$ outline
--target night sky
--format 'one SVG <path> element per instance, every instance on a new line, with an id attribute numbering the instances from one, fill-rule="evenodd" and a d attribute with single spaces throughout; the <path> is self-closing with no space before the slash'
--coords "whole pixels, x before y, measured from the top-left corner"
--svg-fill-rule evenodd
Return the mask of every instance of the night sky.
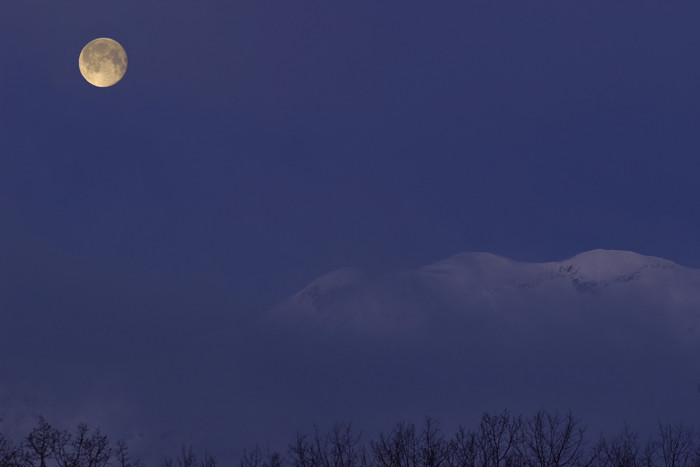
<path id="1" fill-rule="evenodd" d="M 463 251 L 486 251 L 524 261 L 557 261 L 594 248 L 630 250 L 667 259 L 689 267 L 700 267 L 699 163 L 700 145 L 700 4 L 696 1 L 399 1 L 239 1 L 180 0 L 98 1 L 3 0 L 0 5 L 0 266 L 4 338 L 21 336 L 36 351 L 60 325 L 62 313 L 86 313 L 85 326 L 128 327 L 117 315 L 135 303 L 183 318 L 194 329 L 267 310 L 323 273 L 351 265 L 375 273 L 418 267 Z M 111 37 L 123 45 L 130 59 L 125 77 L 110 89 L 90 86 L 78 72 L 78 56 L 84 44 L 97 37 Z M 56 322 L 37 334 L 31 317 L 50 308 Z M 110 357 L 91 355 L 99 363 Z"/>
<path id="2" fill-rule="evenodd" d="M 626 249 L 668 258 L 688 266 L 700 266 L 696 240 L 700 235 L 698 167 L 700 108 L 700 38 L 697 32 L 700 10 L 695 2 L 587 2 L 585 6 L 556 2 L 449 2 L 428 6 L 421 2 L 222 2 L 192 1 L 72 2 L 4 2 L 0 11 L 1 56 L 0 199 L 4 250 L 47 248 L 93 261 L 209 275 L 229 284 L 234 294 L 273 303 L 323 272 L 347 265 L 379 270 L 416 266 L 462 251 L 489 251 L 522 260 L 557 260 L 591 248 Z M 86 42 L 102 35 L 120 41 L 130 58 L 126 77 L 111 89 L 92 88 L 79 74 L 76 57 Z"/>

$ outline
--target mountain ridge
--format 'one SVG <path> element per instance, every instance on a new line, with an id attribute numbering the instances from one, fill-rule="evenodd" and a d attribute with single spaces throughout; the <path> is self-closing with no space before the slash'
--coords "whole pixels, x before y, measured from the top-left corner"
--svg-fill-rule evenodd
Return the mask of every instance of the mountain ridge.
<path id="1" fill-rule="evenodd" d="M 700 315 L 700 269 L 686 268 L 663 258 L 642 255 L 631 251 L 595 249 L 558 261 L 528 263 L 485 252 L 461 252 L 439 261 L 418 268 L 390 273 L 377 278 L 370 278 L 357 268 L 343 268 L 321 276 L 271 310 L 267 321 L 315 327 L 351 328 L 361 332 L 376 334 L 425 327 L 439 314 L 441 320 L 454 321 L 455 317 L 485 313 L 515 316 L 518 308 L 591 307 L 643 308 L 646 314 L 652 314 L 652 310 L 666 310 L 665 317 L 696 339 Z"/>

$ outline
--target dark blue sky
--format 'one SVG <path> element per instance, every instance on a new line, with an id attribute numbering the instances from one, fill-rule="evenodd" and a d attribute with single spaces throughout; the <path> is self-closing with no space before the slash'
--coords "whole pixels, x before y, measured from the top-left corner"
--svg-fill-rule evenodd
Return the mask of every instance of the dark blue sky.
<path id="1" fill-rule="evenodd" d="M 245 326 L 320 275 L 351 265 L 368 272 L 369 283 L 382 272 L 416 268 L 463 251 L 486 251 L 524 261 L 557 261 L 594 248 L 634 250 L 700 269 L 700 183 L 700 1 L 376 0 L 245 1 L 181 0 L 0 0 L 0 383 L 0 417 L 10 424 L 16 411 L 42 411 L 62 428 L 79 419 L 115 432 L 149 425 L 154 438 L 179 425 L 172 439 L 198 431 L 231 449 L 292 434 L 310 423 L 350 416 L 388 426 L 398 417 L 476 414 L 520 401 L 566 405 L 578 397 L 591 409 L 582 418 L 623 405 L 638 416 L 690 413 L 698 374 L 694 348 L 676 360 L 669 340 L 642 339 L 631 348 L 625 334 L 646 326 L 636 300 L 610 306 L 627 313 L 611 328 L 607 314 L 592 326 L 592 337 L 548 319 L 562 302 L 545 301 L 540 334 L 524 330 L 521 348 L 500 328 L 455 328 L 455 343 L 385 342 L 346 341 L 322 334 L 316 344 L 297 332 Z M 122 43 L 130 61 L 124 79 L 111 88 L 94 88 L 79 75 L 78 57 L 83 45 L 98 37 L 110 37 Z M 659 297 L 672 297 L 674 289 L 661 281 Z"/>
<path id="2" fill-rule="evenodd" d="M 36 264 L 26 281 L 36 286 L 66 270 L 93 271 L 149 277 L 197 277 L 226 291 L 218 306 L 268 307 L 320 274 L 347 265 L 379 272 L 424 264 L 467 250 L 489 251 L 522 260 L 554 260 L 595 248 L 629 249 L 700 268 L 698 199 L 700 99 L 700 6 L 697 2 L 603 1 L 588 2 L 380 1 L 236 2 L 142 0 L 130 2 L 74 1 L 4 1 L 0 7 L 0 243 L 8 277 L 21 264 Z M 127 51 L 130 66 L 124 79 L 112 88 L 98 89 L 83 81 L 77 66 L 78 53 L 87 42 L 102 35 L 119 41 Z"/>

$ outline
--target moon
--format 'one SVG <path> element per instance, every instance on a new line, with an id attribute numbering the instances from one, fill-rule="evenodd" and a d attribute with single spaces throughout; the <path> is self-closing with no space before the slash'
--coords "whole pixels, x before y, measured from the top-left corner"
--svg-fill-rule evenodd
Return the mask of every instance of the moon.
<path id="1" fill-rule="evenodd" d="M 79 68 L 82 75 L 86 81 L 95 86 L 100 87 L 108 87 L 113 85 L 122 79 L 126 71 L 128 62 L 126 53 L 123 47 L 115 40 L 108 38 L 97 38 L 85 45 L 80 54 L 79 59 Z"/>

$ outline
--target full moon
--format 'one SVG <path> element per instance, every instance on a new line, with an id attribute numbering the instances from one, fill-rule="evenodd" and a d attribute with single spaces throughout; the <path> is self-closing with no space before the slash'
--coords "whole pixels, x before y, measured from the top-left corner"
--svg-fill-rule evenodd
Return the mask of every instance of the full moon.
<path id="1" fill-rule="evenodd" d="M 82 50 L 79 57 L 79 68 L 82 75 L 90 84 L 99 87 L 108 87 L 117 83 L 125 74 L 127 67 L 127 56 L 125 51 L 121 45 L 115 40 L 108 38 L 98 38 L 89 42 Z"/>

